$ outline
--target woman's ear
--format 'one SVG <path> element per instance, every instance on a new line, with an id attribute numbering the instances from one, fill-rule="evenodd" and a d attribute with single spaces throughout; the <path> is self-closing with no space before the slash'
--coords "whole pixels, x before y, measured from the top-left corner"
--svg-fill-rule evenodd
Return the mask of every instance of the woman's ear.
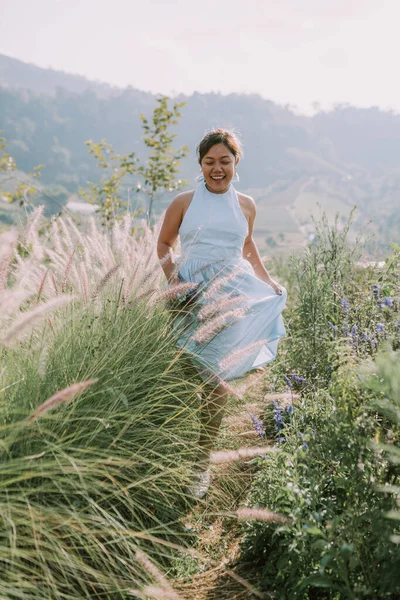
<path id="1" fill-rule="evenodd" d="M 238 157 L 240 156 L 236 157 L 235 163 L 235 167 L 237 166 L 240 161 L 240 157 Z"/>

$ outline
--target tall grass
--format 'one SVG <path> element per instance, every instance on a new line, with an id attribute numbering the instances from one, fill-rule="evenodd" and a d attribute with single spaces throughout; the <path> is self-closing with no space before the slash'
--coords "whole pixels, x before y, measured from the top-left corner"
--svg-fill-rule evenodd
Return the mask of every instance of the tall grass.
<path id="1" fill-rule="evenodd" d="M 141 237 L 132 237 L 128 220 L 121 226 L 117 224 L 111 239 L 96 229 L 94 222 L 86 235 L 63 221 L 53 224 L 53 235 L 48 245 L 36 234 L 41 215 L 36 212 L 24 233 L 18 239 L 7 237 L 3 244 L 2 271 L 8 309 L 3 314 L 0 329 L 2 335 L 0 381 L 1 458 L 0 463 L 0 597 L 15 599 L 125 598 L 155 582 L 136 552 L 144 550 L 155 563 L 167 565 L 172 552 L 181 551 L 185 541 L 179 519 L 190 504 L 186 491 L 198 433 L 197 406 L 200 383 L 185 355 L 177 350 L 171 326 L 171 315 L 157 299 L 160 295 L 160 271 L 155 251 L 155 234 L 144 228 Z M 71 298 L 65 306 L 50 306 L 55 298 Z M 25 326 L 14 337 L 13 326 L 25 318 Z M 27 319 L 41 308 L 40 319 Z"/>

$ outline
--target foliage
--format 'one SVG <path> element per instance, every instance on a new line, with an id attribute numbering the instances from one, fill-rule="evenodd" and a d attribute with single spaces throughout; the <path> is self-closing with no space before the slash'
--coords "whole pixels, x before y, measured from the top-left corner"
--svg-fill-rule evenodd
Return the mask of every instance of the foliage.
<path id="1" fill-rule="evenodd" d="M 117 219 L 121 219 L 123 215 L 128 213 L 131 207 L 129 200 L 123 200 L 124 191 L 122 187 L 126 177 L 133 174 L 137 171 L 135 165 L 137 161 L 134 153 L 127 154 L 122 156 L 116 153 L 112 146 L 103 139 L 100 143 L 95 143 L 91 140 L 85 142 L 89 149 L 89 154 L 93 155 L 97 162 L 97 166 L 105 171 L 106 175 L 102 177 L 99 183 L 90 183 L 90 188 L 88 192 L 81 188 L 79 192 L 81 196 L 97 207 L 97 212 L 100 216 L 102 225 L 106 226 L 111 224 Z"/>
<path id="2" fill-rule="evenodd" d="M 392 494 L 383 495 L 375 489 L 376 484 L 385 484 L 389 475 L 388 463 L 383 456 L 374 452 L 370 442 L 378 432 L 385 435 L 379 419 L 368 410 L 370 398 L 361 396 L 355 368 L 347 358 L 336 374 L 328 394 L 320 392 L 305 397 L 300 405 L 294 405 L 292 416 L 279 431 L 280 452 L 258 462 L 259 472 L 253 486 L 251 505 L 264 508 L 289 517 L 289 522 L 284 525 L 253 523 L 247 527 L 244 560 L 251 558 L 261 567 L 260 580 L 265 590 L 278 592 L 281 599 L 332 598 L 350 599 L 357 598 L 395 598 L 400 590 L 400 580 L 397 576 L 400 566 L 400 549 L 390 544 L 388 539 L 392 529 L 384 513 L 396 507 L 396 496 Z"/>
<path id="3" fill-rule="evenodd" d="M 398 251 L 394 248 L 393 254 L 387 259 L 383 268 L 371 267 L 363 269 L 356 266 L 363 247 L 360 239 L 353 247 L 346 242 L 352 221 L 353 214 L 342 229 L 337 219 L 331 226 L 323 214 L 321 221 L 316 223 L 317 239 L 307 247 L 302 255 L 292 256 L 288 276 L 293 285 L 289 319 L 290 341 L 285 368 L 289 371 L 293 369 L 301 373 L 316 386 L 328 383 L 334 365 L 337 361 L 343 346 L 350 346 L 359 357 L 374 354 L 383 340 L 390 339 L 395 348 L 399 341 L 399 330 L 397 323 L 400 316 L 400 304 L 397 296 L 400 292 L 400 283 L 396 271 L 400 262 Z"/>
<path id="4" fill-rule="evenodd" d="M 111 235 L 97 230 L 93 221 L 89 233 L 79 232 L 70 221 L 57 220 L 53 226 L 52 246 L 37 235 L 42 211 L 37 208 L 24 231 L 17 239 L 9 233 L 0 238 L 1 287 L 0 358 L 0 425 L 2 433 L 0 472 L 0 509 L 2 525 L 0 532 L 0 596 L 10 598 L 129 598 L 129 590 L 140 589 L 154 579 L 136 552 L 143 549 L 155 563 L 166 565 L 185 541 L 178 521 L 190 503 L 186 491 L 198 427 L 196 415 L 200 383 L 184 355 L 178 352 L 171 328 L 171 315 L 166 311 L 157 284 L 160 272 L 155 250 L 156 235 L 144 227 L 140 239 L 130 236 L 130 221 L 116 222 Z M 65 400 L 66 387 L 90 380 L 95 382 L 74 399 Z M 44 408 L 51 397 L 53 407 Z"/>
<path id="5" fill-rule="evenodd" d="M 33 184 L 33 180 L 40 178 L 43 165 L 39 165 L 34 167 L 32 171 L 25 177 L 26 181 L 20 181 L 16 187 L 11 191 L 7 191 L 0 189 L 0 195 L 10 203 L 18 202 L 19 206 L 27 205 L 31 197 L 35 196 L 38 190 Z M 17 170 L 17 165 L 15 160 L 10 153 L 5 152 L 6 146 L 6 139 L 0 136 L 0 174 L 4 174 L 6 176 L 0 182 L 3 185 L 9 178 L 14 179 L 13 173 Z"/>
<path id="6" fill-rule="evenodd" d="M 117 154 L 110 144 L 103 140 L 97 144 L 90 140 L 85 143 L 89 148 L 89 153 L 95 157 L 98 166 L 106 172 L 99 183 L 91 183 L 89 191 L 80 190 L 80 194 L 90 202 L 96 205 L 103 225 L 110 225 L 115 219 L 119 219 L 132 208 L 129 190 L 124 189 L 125 180 L 131 175 L 138 175 L 143 181 L 143 185 L 138 181 L 135 186 L 136 192 L 144 192 L 147 197 L 147 223 L 151 223 L 153 204 L 160 189 L 170 191 L 177 190 L 187 183 L 174 177 L 178 173 L 179 161 L 185 156 L 188 149 L 184 147 L 177 151 L 172 148 L 171 144 L 176 135 L 169 132 L 170 126 L 179 124 L 177 119 L 181 116 L 179 109 L 186 103 L 175 103 L 170 111 L 168 104 L 169 97 L 162 96 L 157 99 L 158 104 L 153 112 L 151 125 L 144 115 L 141 115 L 142 124 L 145 134 L 143 138 L 144 143 L 151 151 L 145 163 L 140 164 L 135 152 L 123 155 Z M 127 200 L 123 199 L 127 193 Z M 140 209 L 135 215 L 140 214 Z"/>
<path id="7" fill-rule="evenodd" d="M 179 171 L 179 161 L 186 156 L 189 147 L 185 146 L 176 151 L 172 148 L 171 144 L 176 135 L 169 132 L 170 125 L 178 125 L 178 120 L 181 116 L 179 109 L 184 106 L 186 102 L 174 103 L 171 111 L 168 106 L 168 97 L 162 96 L 157 99 L 158 106 L 154 109 L 151 124 L 145 116 L 141 115 L 142 124 L 145 134 L 143 138 L 144 143 L 151 151 L 145 165 L 140 165 L 137 170 L 144 180 L 144 190 L 148 197 L 148 204 L 147 213 L 148 223 L 151 223 L 153 204 L 159 190 L 164 189 L 171 192 L 179 189 L 188 183 L 174 177 Z"/>
<path id="8" fill-rule="evenodd" d="M 248 505 L 285 515 L 289 522 L 281 524 L 249 522 L 244 543 L 244 560 L 252 559 L 260 568 L 260 581 L 263 587 L 283 599 L 366 599 L 397 598 L 400 592 L 400 552 L 397 504 L 398 492 L 398 441 L 400 432 L 398 414 L 398 353 L 394 353 L 400 342 L 400 306 L 399 249 L 393 244 L 393 252 L 383 265 L 364 268 L 356 264 L 359 248 L 350 248 L 346 243 L 347 229 L 331 228 L 324 218 L 318 227 L 319 234 L 315 244 L 305 250 L 304 255 L 293 259 L 289 265 L 288 280 L 296 282 L 296 296 L 292 298 L 290 327 L 291 339 L 283 367 L 284 378 L 292 393 L 292 403 L 284 407 L 275 401 L 268 407 L 260 426 L 275 437 L 279 452 L 257 460 L 259 471 L 253 485 Z"/>

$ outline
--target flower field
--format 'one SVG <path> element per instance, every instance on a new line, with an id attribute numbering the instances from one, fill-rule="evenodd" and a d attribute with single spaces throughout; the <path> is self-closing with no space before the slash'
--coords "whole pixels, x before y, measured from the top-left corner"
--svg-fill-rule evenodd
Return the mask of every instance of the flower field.
<path id="1" fill-rule="evenodd" d="M 257 413 L 249 408 L 242 437 L 230 433 L 227 419 L 212 457 L 213 483 L 211 497 L 198 505 L 187 491 L 199 433 L 198 411 L 207 389 L 184 352 L 177 348 L 173 325 L 182 305 L 169 299 L 155 250 L 157 234 L 143 223 L 136 231 L 127 215 L 106 233 L 93 220 L 83 229 L 64 216 L 48 224 L 37 207 L 20 233 L 8 231 L 0 235 L 0 452 L 0 597 L 9 600 L 60 599 L 191 598 L 361 599 L 400 598 L 399 465 L 400 405 L 400 248 L 394 245 L 383 266 L 360 267 L 363 244 L 348 245 L 348 228 L 320 220 L 316 241 L 276 269 L 279 279 L 288 289 L 289 306 L 284 314 L 289 336 L 281 342 L 279 358 L 261 376 L 267 394 L 259 393 Z M 221 586 L 214 596 L 204 582 L 224 555 L 233 528 L 241 545 L 236 563 L 245 565 L 239 574 L 222 561 L 236 588 Z M 217 517 L 223 530 L 210 559 L 209 545 L 201 543 L 195 529 Z M 237 412 L 250 401 L 245 379 L 232 387 L 232 406 Z M 220 326 L 221 308 L 209 303 L 199 317 L 211 331 Z"/>

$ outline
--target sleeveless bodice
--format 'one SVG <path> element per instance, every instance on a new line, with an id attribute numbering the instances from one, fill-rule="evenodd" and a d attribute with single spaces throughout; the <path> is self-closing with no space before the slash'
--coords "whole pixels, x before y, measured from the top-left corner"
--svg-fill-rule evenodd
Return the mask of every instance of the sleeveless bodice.
<path id="1" fill-rule="evenodd" d="M 240 207 L 237 192 L 232 183 L 226 193 L 216 194 L 208 191 L 204 181 L 197 186 L 192 200 L 185 214 L 179 230 L 181 243 L 182 261 L 194 260 L 207 262 L 224 260 L 229 262 L 236 263 L 241 259 L 243 244 L 248 232 L 248 223 Z"/>

